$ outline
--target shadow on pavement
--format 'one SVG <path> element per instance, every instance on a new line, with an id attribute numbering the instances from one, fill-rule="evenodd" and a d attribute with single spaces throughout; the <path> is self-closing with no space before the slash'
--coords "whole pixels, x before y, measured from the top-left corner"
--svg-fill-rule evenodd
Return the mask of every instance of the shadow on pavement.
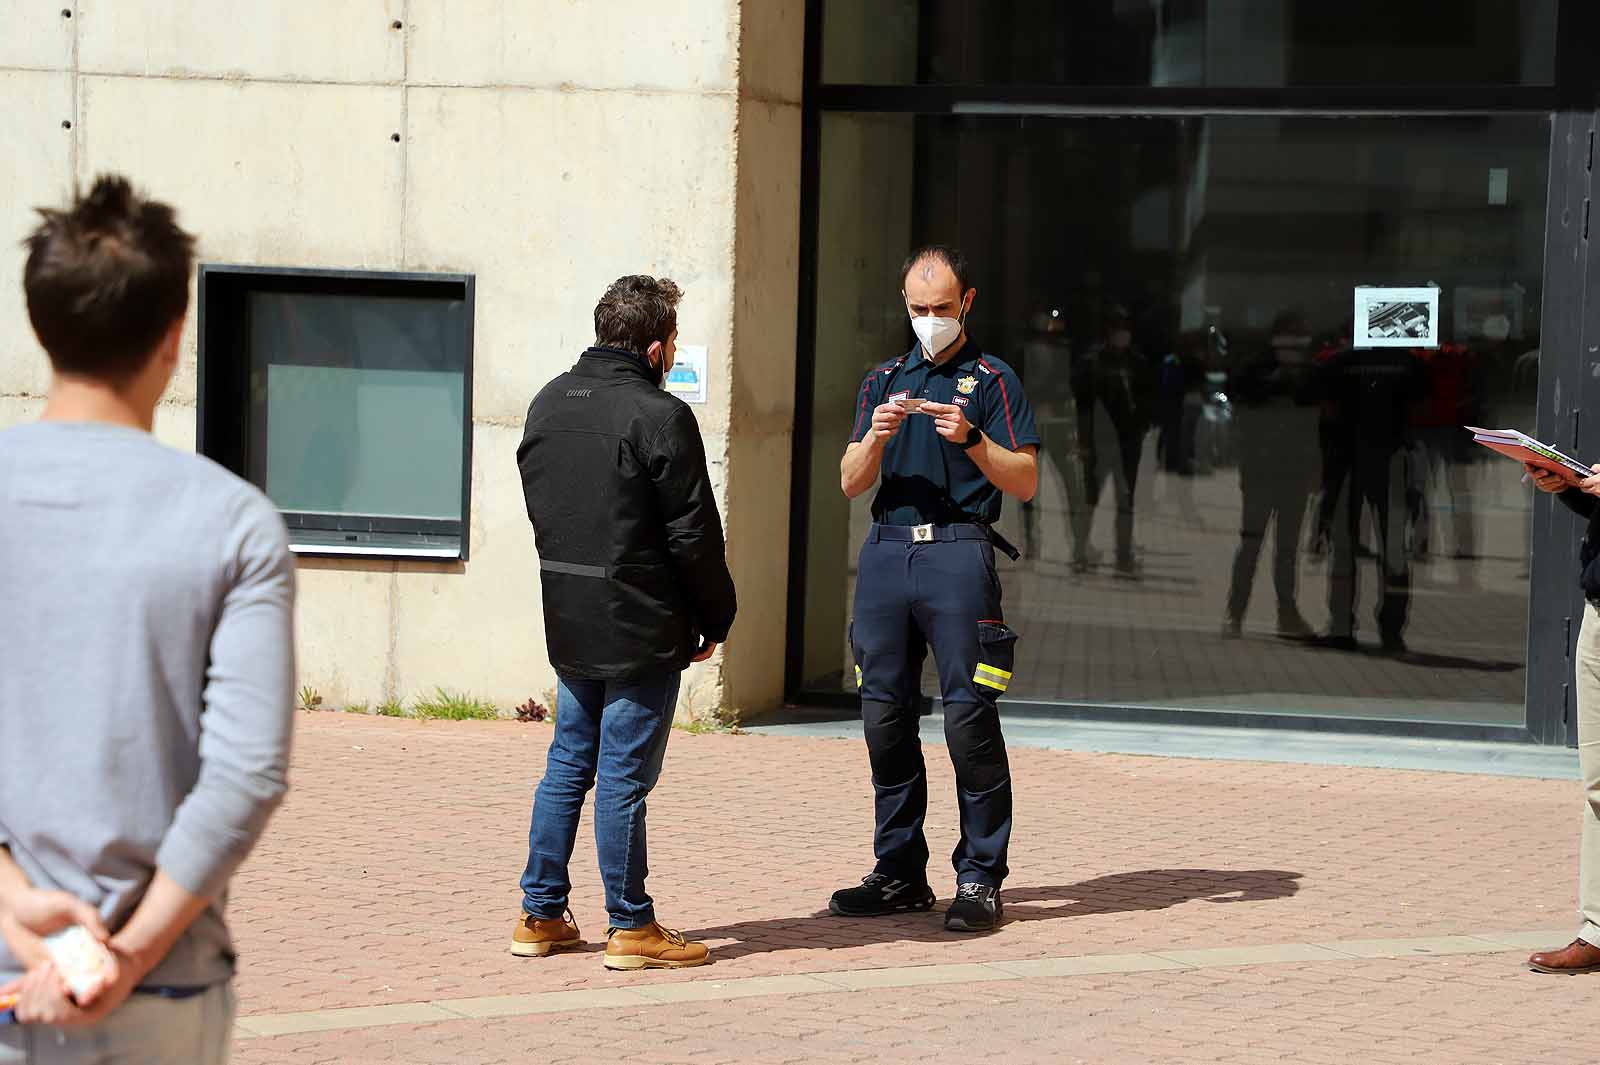
<path id="1" fill-rule="evenodd" d="M 1276 870 L 1154 869 L 1108 875 L 1068 885 L 1005 888 L 1002 897 L 1006 908 L 1002 924 L 1164 909 L 1189 902 L 1227 903 L 1267 901 L 1291 897 L 1299 890 L 1299 872 Z M 968 934 L 945 932 L 940 914 L 949 901 L 944 897 L 934 911 L 872 918 L 837 918 L 824 909 L 807 916 L 744 922 L 686 930 L 690 937 L 715 943 L 713 958 L 725 960 L 786 950 L 876 945 L 899 942 L 953 942 L 973 938 Z M 826 930 L 826 943 L 818 938 Z"/>

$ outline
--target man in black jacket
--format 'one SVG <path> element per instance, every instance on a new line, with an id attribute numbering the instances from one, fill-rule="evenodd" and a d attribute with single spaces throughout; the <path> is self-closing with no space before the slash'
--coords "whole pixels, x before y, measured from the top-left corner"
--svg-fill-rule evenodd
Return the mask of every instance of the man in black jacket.
<path id="1" fill-rule="evenodd" d="M 658 924 L 646 889 L 645 799 L 659 777 L 683 669 L 710 656 L 732 626 L 737 602 L 697 421 L 687 405 L 660 387 L 674 360 L 680 290 L 671 280 L 629 275 L 612 284 L 595 309 L 596 342 L 569 371 L 547 384 L 530 406 L 518 461 L 540 561 L 547 646 L 559 682 L 554 736 L 534 805 L 528 863 L 521 882 L 525 900 L 510 949 L 519 956 L 537 956 L 583 943 L 568 908 L 568 870 L 585 793 L 594 785 L 596 845 L 610 919 L 604 965 L 614 969 L 677 968 L 705 963 L 708 948 Z"/>
<path id="2" fill-rule="evenodd" d="M 1563 949 L 1533 954 L 1528 963 L 1534 971 L 1561 974 L 1600 972 L 1600 503 L 1600 466 L 1595 467 L 1596 474 L 1571 487 L 1561 476 L 1529 464 L 1527 470 L 1539 490 L 1558 494 L 1557 498 L 1589 523 L 1580 548 L 1580 585 L 1587 600 L 1578 638 L 1575 657 L 1578 746 L 1585 801 L 1580 857 L 1579 909 L 1583 924 L 1575 940 Z"/>

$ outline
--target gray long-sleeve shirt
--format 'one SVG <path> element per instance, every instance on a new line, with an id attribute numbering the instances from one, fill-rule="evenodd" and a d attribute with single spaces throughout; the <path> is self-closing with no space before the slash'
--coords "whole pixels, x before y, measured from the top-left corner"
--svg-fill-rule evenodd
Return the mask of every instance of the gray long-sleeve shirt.
<path id="1" fill-rule="evenodd" d="M 144 982 L 151 987 L 205 987 L 230 977 L 235 956 L 223 915 L 227 881 L 257 840 L 285 791 L 293 714 L 293 564 L 282 519 L 261 492 L 208 460 L 165 447 L 138 430 L 86 423 L 36 423 L 0 433 L 0 839 L 35 886 L 66 890 L 98 906 L 113 931 L 130 917 L 158 868 L 189 890 L 218 899 Z M 0 984 L 18 973 L 18 965 L 0 942 Z"/>

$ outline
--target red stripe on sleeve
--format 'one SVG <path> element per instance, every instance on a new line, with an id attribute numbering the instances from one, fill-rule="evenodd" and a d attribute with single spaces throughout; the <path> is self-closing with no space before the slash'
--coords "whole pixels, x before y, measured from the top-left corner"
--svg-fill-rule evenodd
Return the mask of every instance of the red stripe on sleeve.
<path id="1" fill-rule="evenodd" d="M 857 420 L 851 434 L 853 442 L 860 436 L 862 420 L 867 415 L 867 401 L 874 375 L 869 375 L 862 387 Z"/>
<path id="2" fill-rule="evenodd" d="M 1013 427 L 1008 395 L 1003 376 L 984 360 L 980 359 L 979 363 L 993 373 L 996 378 L 1001 390 L 1008 432 L 1011 437 L 1011 450 L 1015 451 L 1018 447 Z"/>

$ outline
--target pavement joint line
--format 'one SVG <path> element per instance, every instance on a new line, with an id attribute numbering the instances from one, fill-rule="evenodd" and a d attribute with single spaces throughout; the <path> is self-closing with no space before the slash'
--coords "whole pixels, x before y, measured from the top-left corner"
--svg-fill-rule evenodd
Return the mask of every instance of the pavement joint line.
<path id="1" fill-rule="evenodd" d="M 1018 981 L 1041 978 L 1294 964 L 1315 964 L 1381 959 L 1424 959 L 1472 954 L 1506 953 L 1527 948 L 1530 943 L 1557 942 L 1566 932 L 1514 931 L 1387 939 L 1350 939 L 1334 941 L 1084 955 L 832 971 L 653 984 L 645 987 L 609 987 L 435 1000 L 244 1016 L 235 1021 L 235 1038 L 246 1039 L 379 1027 L 658 1006 L 681 1003 L 806 994 L 843 994 L 867 990 L 975 982 Z"/>

